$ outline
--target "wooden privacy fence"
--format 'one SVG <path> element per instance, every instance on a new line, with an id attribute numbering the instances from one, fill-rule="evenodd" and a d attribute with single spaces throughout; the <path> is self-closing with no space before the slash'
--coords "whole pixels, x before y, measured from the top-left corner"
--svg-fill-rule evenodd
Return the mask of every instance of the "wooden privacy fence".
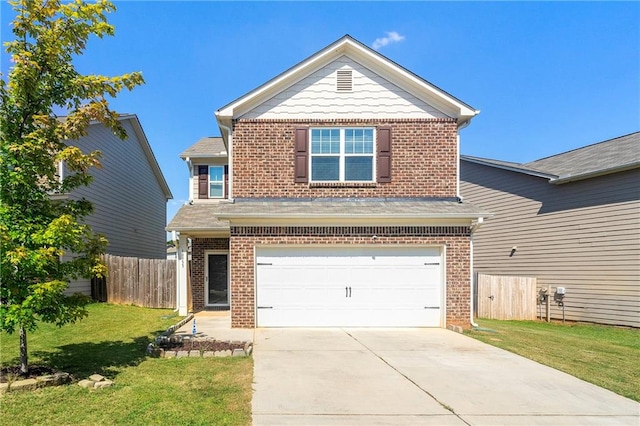
<path id="1" fill-rule="evenodd" d="M 120 304 L 131 304 L 145 307 L 158 308 L 176 308 L 176 264 L 175 260 L 157 259 L 147 259 L 115 256 L 106 254 L 103 259 L 108 268 L 108 274 L 106 278 L 106 300 L 111 303 Z"/>
<path id="2" fill-rule="evenodd" d="M 504 276 L 496 276 L 481 274 L 477 274 L 477 317 L 484 318 L 506 320 L 536 320 L 537 299 L 536 278 L 526 277 Z"/>

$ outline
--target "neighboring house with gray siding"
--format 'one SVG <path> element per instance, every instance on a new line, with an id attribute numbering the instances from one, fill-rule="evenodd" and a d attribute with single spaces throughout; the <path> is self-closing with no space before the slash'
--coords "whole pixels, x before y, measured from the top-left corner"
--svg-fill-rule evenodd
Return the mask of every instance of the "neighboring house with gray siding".
<path id="1" fill-rule="evenodd" d="M 105 235 L 109 242 L 106 252 L 113 255 L 146 258 L 166 258 L 166 204 L 172 195 L 138 119 L 135 114 L 121 116 L 120 121 L 128 135 L 128 140 L 121 140 L 102 124 L 96 123 L 89 125 L 87 135 L 72 143 L 85 152 L 97 150 L 102 153 L 101 161 L 102 167 L 92 169 L 93 182 L 88 186 L 76 189 L 69 195 L 74 198 L 84 198 L 92 202 L 95 211 L 84 220 L 94 231 Z M 69 292 L 90 293 L 90 280 L 77 280 L 70 284 Z"/>
<path id="2" fill-rule="evenodd" d="M 551 286 L 552 294 L 557 287 L 566 287 L 565 307 L 567 320 L 584 321 L 640 327 L 640 132 L 623 136 L 524 164 L 465 156 L 461 156 L 461 194 L 464 200 L 494 213 L 474 235 L 474 268 L 476 272 L 499 275 L 533 276 L 537 278 L 539 287 Z M 552 318 L 562 318 L 562 311 L 552 302 Z M 513 246 L 517 248 L 511 256 Z"/>

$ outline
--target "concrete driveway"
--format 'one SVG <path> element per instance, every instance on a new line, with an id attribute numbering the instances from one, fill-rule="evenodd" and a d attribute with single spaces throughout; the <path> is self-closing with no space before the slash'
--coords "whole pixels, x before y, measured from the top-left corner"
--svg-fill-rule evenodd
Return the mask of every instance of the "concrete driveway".
<path id="1" fill-rule="evenodd" d="M 456 333 L 440 329 L 259 329 L 255 331 L 254 350 L 254 391 L 252 404 L 254 424 L 328 425 L 333 424 L 476 425 L 640 425 L 640 404 L 553 369 Z"/>

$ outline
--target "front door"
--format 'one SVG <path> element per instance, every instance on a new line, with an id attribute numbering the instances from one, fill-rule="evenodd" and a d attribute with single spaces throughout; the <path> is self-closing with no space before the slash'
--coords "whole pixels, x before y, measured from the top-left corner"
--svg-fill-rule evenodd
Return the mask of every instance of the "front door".
<path id="1" fill-rule="evenodd" d="M 229 306 L 228 253 L 207 253 L 206 272 L 205 283 L 206 281 L 206 304 L 210 306 Z"/>

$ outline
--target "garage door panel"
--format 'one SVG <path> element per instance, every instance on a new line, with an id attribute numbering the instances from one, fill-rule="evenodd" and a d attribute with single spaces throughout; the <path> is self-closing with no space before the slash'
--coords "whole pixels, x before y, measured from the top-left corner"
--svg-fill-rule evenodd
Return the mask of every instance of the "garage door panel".
<path id="1" fill-rule="evenodd" d="M 358 247 L 338 248 L 334 247 L 294 248 L 260 248 L 257 252 L 257 279 L 256 283 L 257 317 L 258 326 L 373 326 L 377 327 L 394 326 L 441 326 L 442 280 L 440 266 L 440 252 L 439 248 L 392 247 Z"/>
<path id="2" fill-rule="evenodd" d="M 321 285 L 281 285 L 277 287 L 261 287 L 261 295 L 258 299 L 258 307 L 265 306 L 280 308 L 305 307 L 325 307 L 339 302 L 345 298 L 345 287 L 333 285 L 329 286 Z"/>

